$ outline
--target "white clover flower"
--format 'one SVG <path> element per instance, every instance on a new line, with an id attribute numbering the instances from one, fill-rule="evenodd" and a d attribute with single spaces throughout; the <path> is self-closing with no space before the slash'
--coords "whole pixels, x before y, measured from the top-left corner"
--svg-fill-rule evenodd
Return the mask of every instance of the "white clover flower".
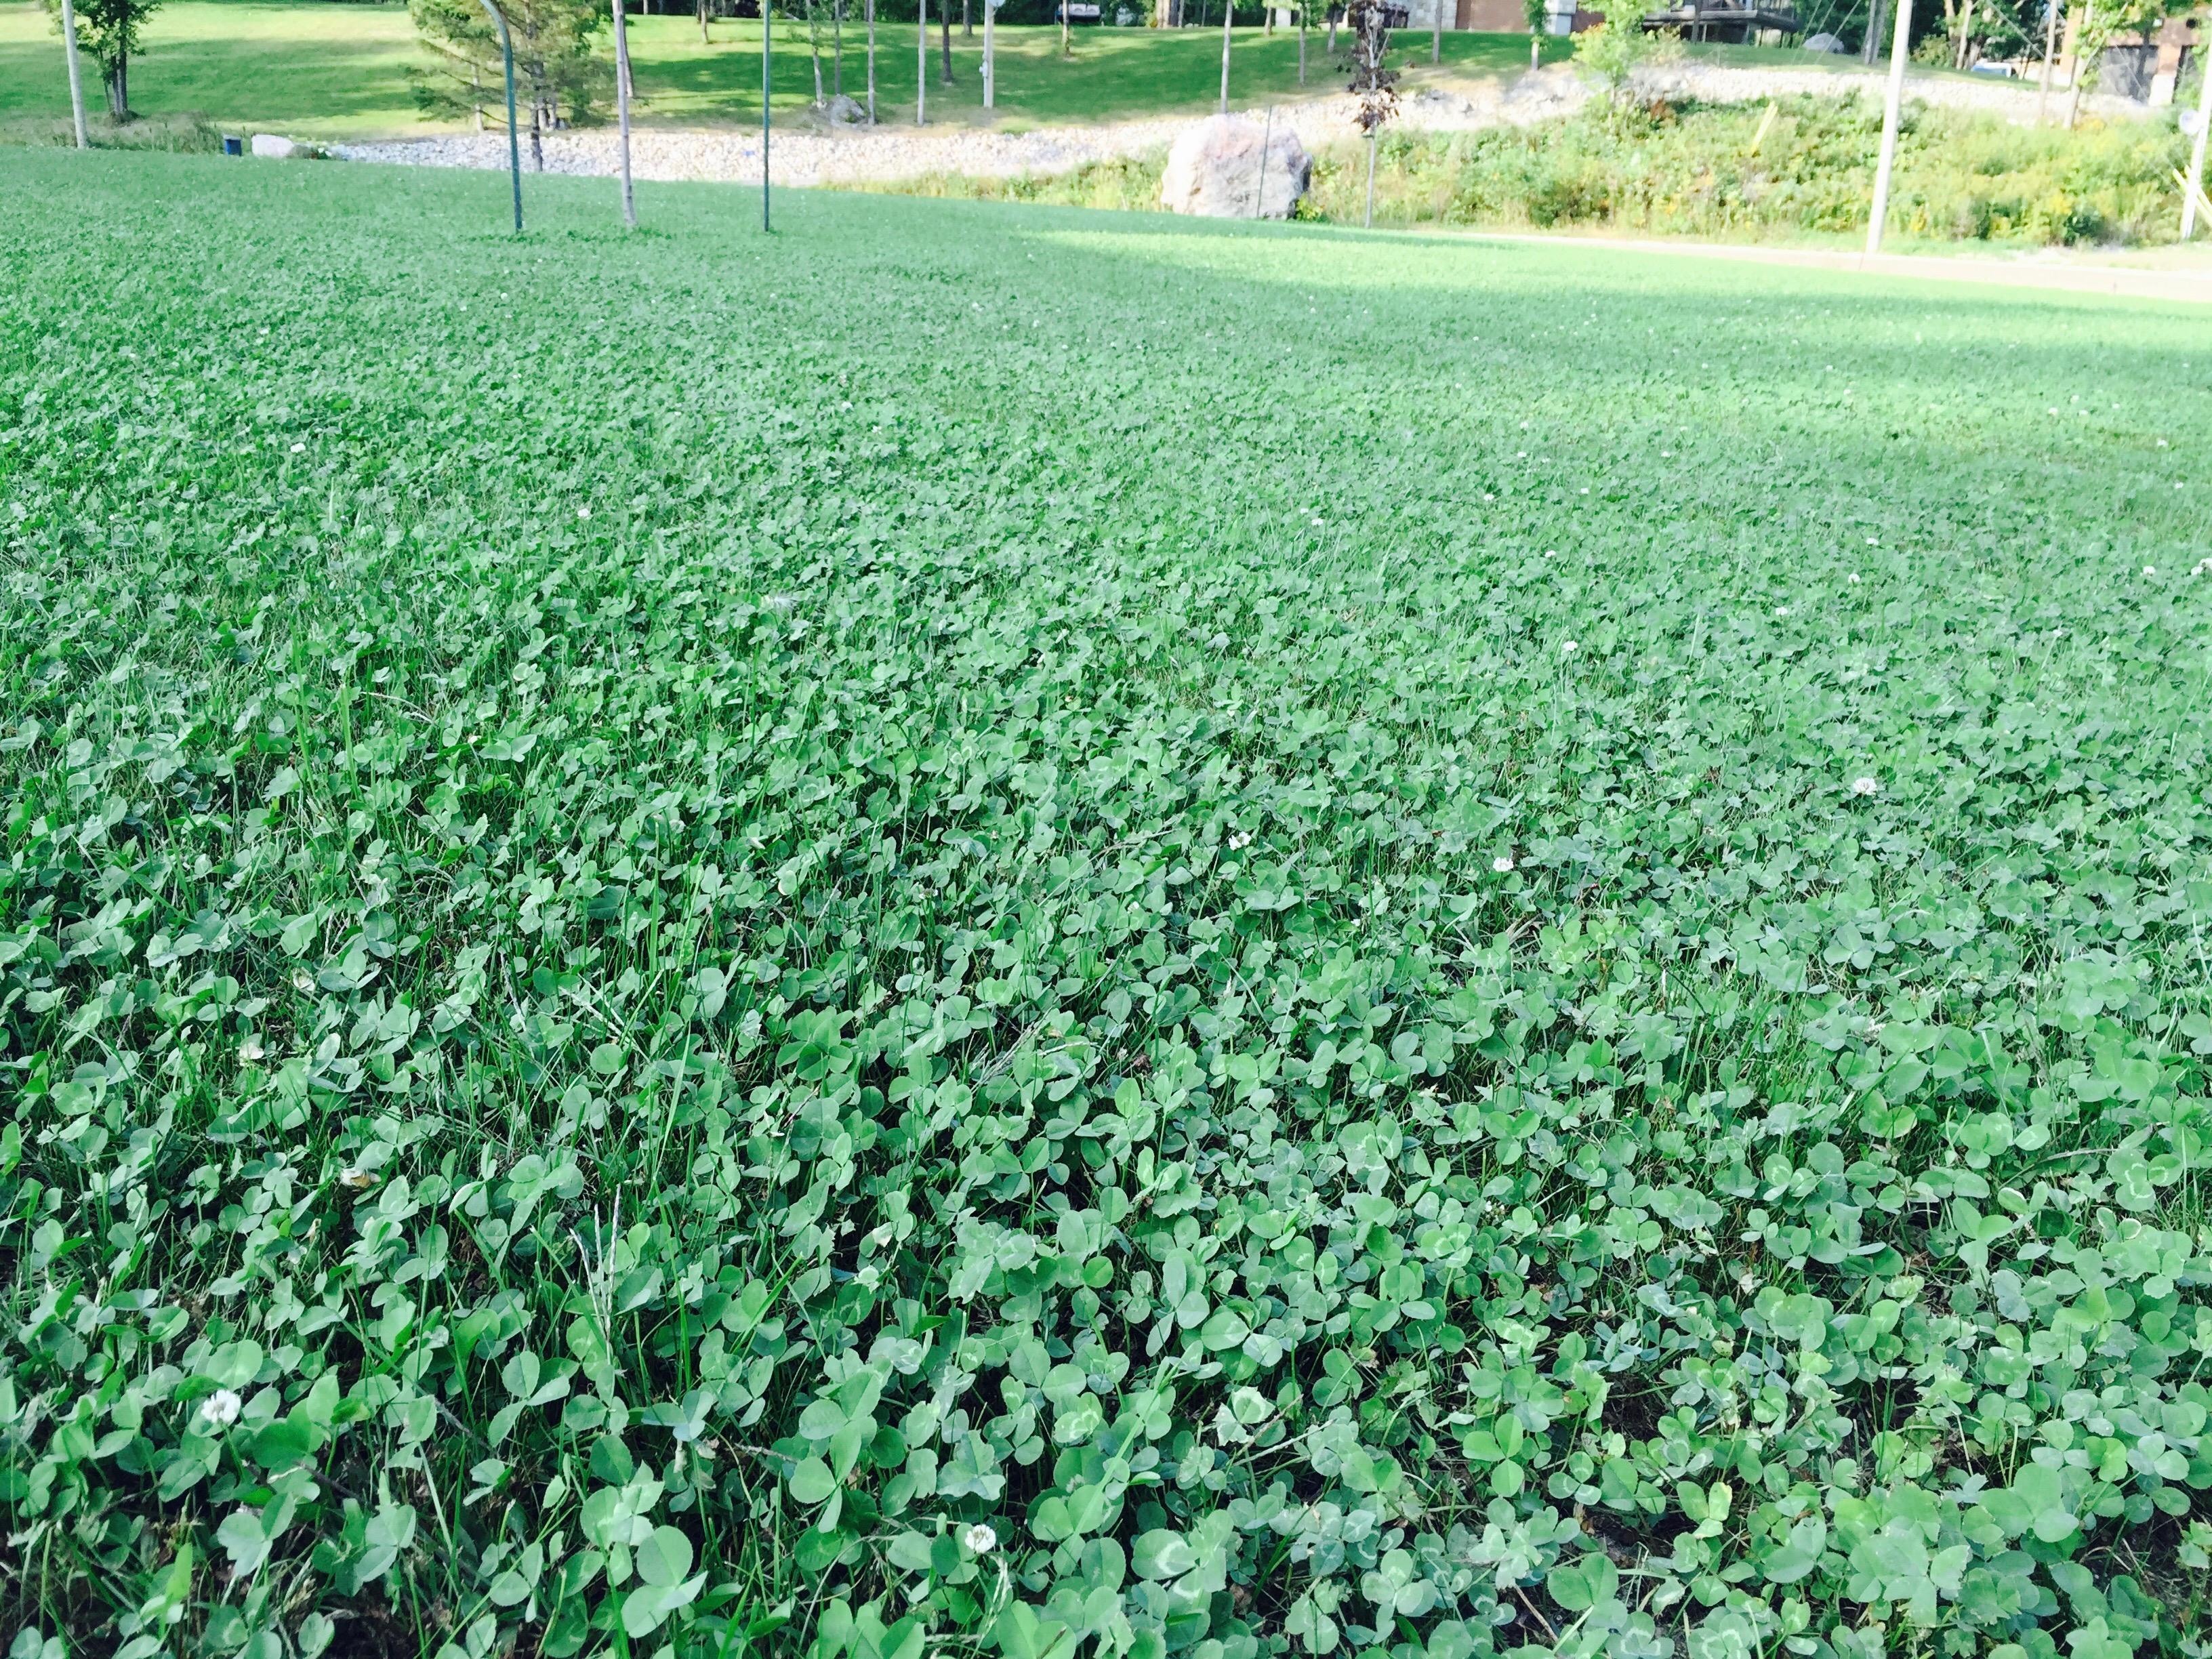
<path id="1" fill-rule="evenodd" d="M 969 1551 L 977 1555 L 987 1555 L 997 1548 L 998 1538 L 994 1528 L 986 1523 L 978 1522 L 969 1527 L 963 1534 L 963 1540 Z"/>
<path id="2" fill-rule="evenodd" d="M 1563 641 L 1560 647 L 1563 653 L 1571 653 L 1578 648 L 1577 643 L 1573 640 L 1570 639 Z"/>
<path id="3" fill-rule="evenodd" d="M 1778 617 L 1787 617 L 1790 613 L 1790 606 L 1785 605 L 1775 606 L 1774 615 Z"/>
<path id="4" fill-rule="evenodd" d="M 589 520 L 592 516 L 592 507 L 588 505 L 580 506 L 577 509 L 577 516 L 579 520 Z"/>
<path id="5" fill-rule="evenodd" d="M 218 1427 L 229 1425 L 237 1420 L 242 1409 L 242 1397 L 235 1391 L 227 1389 L 218 1389 L 202 1402 L 200 1414 L 206 1422 Z"/>
<path id="6" fill-rule="evenodd" d="M 375 1178 L 373 1172 L 356 1167 L 349 1167 L 341 1171 L 337 1178 L 340 1184 L 352 1190 L 364 1190 L 373 1185 Z"/>
<path id="7" fill-rule="evenodd" d="M 296 441 L 290 446 L 292 453 L 300 453 L 304 452 L 306 446 L 304 442 Z"/>
<path id="8" fill-rule="evenodd" d="M 1850 785 L 1850 792 L 1854 796 L 1870 797 L 1880 793 L 1881 785 L 1877 779 L 1869 775 L 1863 775 L 1855 779 Z"/>
<path id="9" fill-rule="evenodd" d="M 1515 867 L 1515 861 L 1510 855 L 1500 855 L 1493 859 L 1492 866 L 1494 872 L 1501 874 L 1510 872 Z"/>
<path id="10" fill-rule="evenodd" d="M 1862 580 L 1859 574 L 1855 572 L 1848 574 L 1846 580 L 1847 585 L 1859 585 Z"/>
<path id="11" fill-rule="evenodd" d="M 2142 574 L 2146 577 L 2154 576 L 2156 573 L 2155 567 L 2151 565 L 2144 565 L 2142 569 Z"/>
<path id="12" fill-rule="evenodd" d="M 265 1052 L 263 1042 L 258 1034 L 252 1034 L 246 1037 L 240 1043 L 239 1053 L 241 1060 L 251 1061 L 262 1059 Z"/>

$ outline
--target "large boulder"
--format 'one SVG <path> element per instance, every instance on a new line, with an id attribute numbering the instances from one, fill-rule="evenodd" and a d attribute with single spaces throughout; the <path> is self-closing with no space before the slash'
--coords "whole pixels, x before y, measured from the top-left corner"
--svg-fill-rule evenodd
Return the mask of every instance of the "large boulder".
<path id="1" fill-rule="evenodd" d="M 849 127 L 866 125 L 868 117 L 866 106 L 850 96 L 840 94 L 832 97 L 824 106 L 825 117 L 832 125 Z"/>
<path id="2" fill-rule="evenodd" d="M 1171 145 L 1162 182 L 1162 203 L 1170 211 L 1201 216 L 1287 218 L 1310 186 L 1312 160 L 1285 121 L 1269 125 L 1247 118 L 1216 115 L 1186 129 Z"/>
<path id="3" fill-rule="evenodd" d="M 1803 49 L 1811 52 L 1827 54 L 1844 54 L 1850 49 L 1839 37 L 1831 33 L 1823 32 L 1814 34 L 1804 42 Z"/>
<path id="4" fill-rule="evenodd" d="M 300 154 L 300 147 L 291 138 L 268 133 L 257 133 L 251 137 L 251 151 L 254 156 L 272 159 L 289 159 Z"/>

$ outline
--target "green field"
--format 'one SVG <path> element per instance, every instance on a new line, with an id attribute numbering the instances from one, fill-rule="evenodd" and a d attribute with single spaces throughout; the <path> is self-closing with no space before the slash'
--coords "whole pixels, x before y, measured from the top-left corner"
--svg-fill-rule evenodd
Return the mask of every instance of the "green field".
<path id="1" fill-rule="evenodd" d="M 2205 1211 L 2212 687 L 2212 313 L 2189 308 L 1544 246 L 855 197 L 787 195 L 769 237 L 742 191 L 645 186 L 635 237 L 602 180 L 527 179 L 532 233 L 510 240 L 499 177 L 21 150 L 0 158 L 0 1622 L 16 1655 L 1146 1655 L 2179 1657 L 2200 1650 L 2212 1525 L 2212 1242 Z"/>
<path id="2" fill-rule="evenodd" d="M 148 22 L 145 54 L 131 67 L 132 106 L 144 115 L 199 114 L 233 127 L 268 128 L 315 140 L 432 131 L 412 102 L 405 70 L 423 60 L 404 7 L 318 0 L 169 0 Z M 1216 31 L 1085 30 L 1076 36 L 1073 60 L 1061 59 L 1058 29 L 1009 27 L 997 31 L 998 124 L 1106 120 L 1206 109 L 1218 96 L 1220 41 Z M 757 22 L 716 22 L 705 46 L 691 17 L 654 15 L 631 19 L 630 37 L 645 122 L 690 126 L 759 118 L 759 36 Z M 70 108 L 59 36 L 41 8 L 10 0 L 0 4 L 0 122 L 65 118 Z M 1232 97 L 1247 102 L 1300 96 L 1296 32 L 1246 29 L 1232 52 Z M 1520 70 L 1528 61 L 1526 36 L 1447 33 L 1442 70 L 1427 69 L 1428 37 L 1407 42 L 1407 58 L 1420 59 L 1405 85 Z M 981 33 L 964 37 L 955 23 L 955 85 L 942 87 L 933 42 L 928 104 L 933 118 L 981 121 Z M 913 27 L 886 23 L 878 27 L 878 98 L 910 120 L 916 76 Z M 775 77 L 778 105 L 797 115 L 812 100 L 813 81 L 804 27 L 778 20 Z M 1307 96 L 1340 89 L 1345 81 L 1317 31 L 1309 38 Z M 866 88 L 864 31 L 847 25 L 846 89 L 858 95 Z"/>

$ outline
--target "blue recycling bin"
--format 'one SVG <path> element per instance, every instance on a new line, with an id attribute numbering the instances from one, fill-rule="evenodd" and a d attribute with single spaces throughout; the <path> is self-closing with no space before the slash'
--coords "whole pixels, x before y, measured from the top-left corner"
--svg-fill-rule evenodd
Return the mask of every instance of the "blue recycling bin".
<path id="1" fill-rule="evenodd" d="M 226 135 L 222 138 L 222 153 L 227 155 L 235 156 L 244 155 L 243 138 L 238 136 Z"/>

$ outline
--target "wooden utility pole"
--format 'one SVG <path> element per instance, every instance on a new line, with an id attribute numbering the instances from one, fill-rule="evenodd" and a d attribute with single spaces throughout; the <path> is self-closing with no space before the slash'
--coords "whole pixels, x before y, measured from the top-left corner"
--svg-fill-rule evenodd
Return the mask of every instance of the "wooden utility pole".
<path id="1" fill-rule="evenodd" d="M 1890 70 L 1886 95 L 1884 120 L 1866 252 L 1873 255 L 1880 252 L 1888 204 L 1901 113 L 1901 101 L 1909 46 L 1911 0 L 1896 0 L 1893 20 Z"/>

